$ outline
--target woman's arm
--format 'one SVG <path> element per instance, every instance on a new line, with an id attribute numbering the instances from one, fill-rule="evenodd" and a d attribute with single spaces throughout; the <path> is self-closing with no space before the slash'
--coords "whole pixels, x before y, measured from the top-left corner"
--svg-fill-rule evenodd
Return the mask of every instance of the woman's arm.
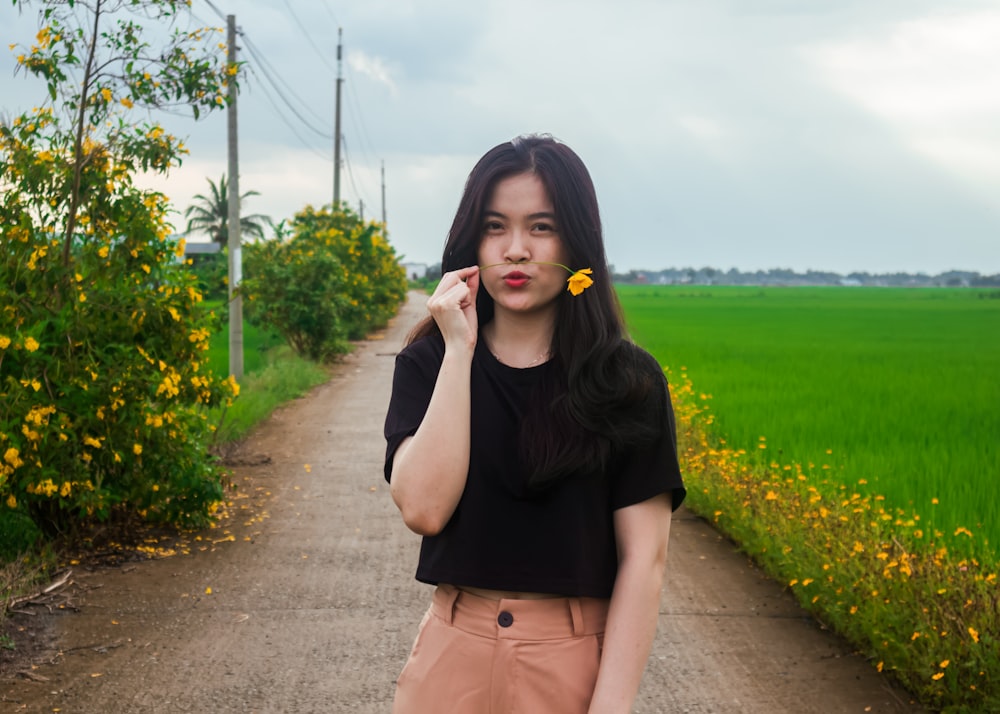
<path id="1" fill-rule="evenodd" d="M 631 711 L 656 631 L 671 518 L 671 494 L 662 494 L 646 501 L 614 511 L 614 525 L 618 548 L 619 567 L 611 600 L 600 667 L 590 710 L 591 714 L 626 714 Z"/>
<path id="2" fill-rule="evenodd" d="M 442 530 L 450 518 L 464 490 L 468 470 L 470 446 L 470 386 L 471 364 L 478 333 L 478 322 L 475 307 L 479 282 L 478 269 L 474 266 L 446 274 L 428 301 L 428 308 L 441 331 L 445 344 L 445 352 L 427 411 L 416 433 L 402 442 L 394 454 L 390 482 L 390 492 L 408 527 L 420 535 L 434 535 Z"/>

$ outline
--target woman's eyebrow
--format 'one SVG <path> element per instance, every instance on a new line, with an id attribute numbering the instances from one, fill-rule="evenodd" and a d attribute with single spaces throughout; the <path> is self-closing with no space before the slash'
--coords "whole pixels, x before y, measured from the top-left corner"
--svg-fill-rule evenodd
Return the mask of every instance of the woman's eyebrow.
<path id="1" fill-rule="evenodd" d="M 553 212 L 543 211 L 534 213 L 528 215 L 527 218 L 534 220 L 534 219 L 545 218 L 555 220 L 556 216 Z M 483 214 L 484 216 L 494 216 L 502 218 L 507 218 L 507 215 L 501 212 L 494 210 L 485 210 Z"/>

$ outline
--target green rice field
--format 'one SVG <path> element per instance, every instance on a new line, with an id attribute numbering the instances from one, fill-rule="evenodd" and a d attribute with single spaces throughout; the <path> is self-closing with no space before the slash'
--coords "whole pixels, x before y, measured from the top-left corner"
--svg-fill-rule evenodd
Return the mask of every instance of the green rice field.
<path id="1" fill-rule="evenodd" d="M 967 528 L 972 552 L 996 554 L 1000 538 L 1000 291 L 969 289 L 699 287 L 692 286 L 617 286 L 633 337 L 675 373 L 686 372 L 695 390 L 708 400 L 712 414 L 711 432 L 753 459 L 797 464 L 869 494 L 884 496 L 887 506 L 918 514 L 924 527 L 937 529 L 947 538 Z"/>

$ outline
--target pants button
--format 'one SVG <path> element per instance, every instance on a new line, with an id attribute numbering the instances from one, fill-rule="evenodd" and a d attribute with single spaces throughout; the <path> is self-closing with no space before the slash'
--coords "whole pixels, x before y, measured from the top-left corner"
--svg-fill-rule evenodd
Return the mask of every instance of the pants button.
<path id="1" fill-rule="evenodd" d="M 499 613 L 497 620 L 499 625 L 505 628 L 510 627 L 513 623 L 514 619 L 512 614 L 507 611 L 503 611 Z"/>

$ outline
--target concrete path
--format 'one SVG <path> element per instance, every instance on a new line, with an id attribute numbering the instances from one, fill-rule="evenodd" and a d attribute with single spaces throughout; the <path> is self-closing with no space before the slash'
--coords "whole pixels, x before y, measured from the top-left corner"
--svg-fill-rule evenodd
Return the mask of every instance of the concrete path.
<path id="1" fill-rule="evenodd" d="M 394 685 L 431 592 L 413 579 L 419 540 L 403 526 L 382 479 L 382 422 L 390 391 L 394 356 L 411 326 L 424 314 L 424 298 L 414 294 L 382 338 L 363 343 L 328 384 L 276 413 L 245 445 L 240 455 L 244 463 L 267 462 L 257 466 L 236 466 L 234 478 L 244 496 L 234 501 L 234 522 L 190 542 L 187 555 L 74 574 L 72 601 L 78 611 L 43 615 L 53 647 L 32 669 L 0 682 L 0 709 L 5 712 L 216 712 L 389 712 Z M 674 524 L 658 634 L 634 711 L 644 713 L 917 712 L 906 696 L 801 611 L 787 592 L 764 576 L 707 525 L 681 509 Z"/>

